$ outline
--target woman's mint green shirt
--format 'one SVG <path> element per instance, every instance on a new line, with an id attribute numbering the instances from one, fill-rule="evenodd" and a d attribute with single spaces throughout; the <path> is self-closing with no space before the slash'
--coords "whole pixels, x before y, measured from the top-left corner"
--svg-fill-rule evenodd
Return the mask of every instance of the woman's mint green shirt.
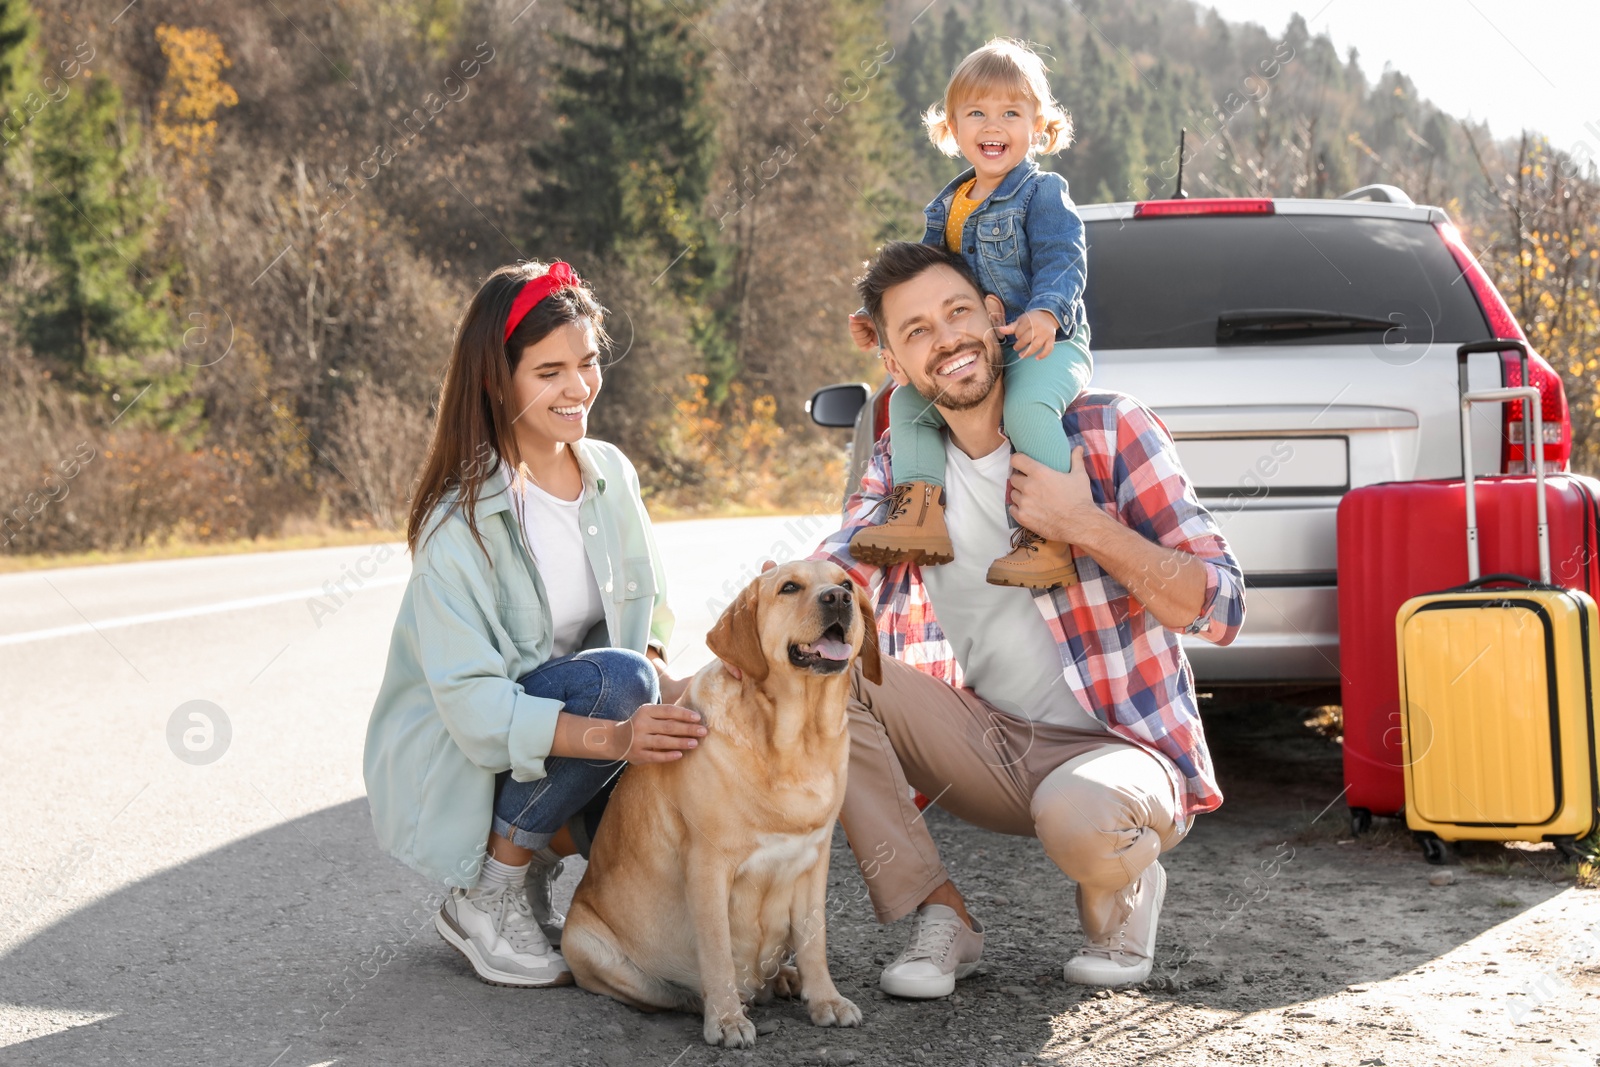
<path id="1" fill-rule="evenodd" d="M 440 522 L 441 505 L 415 558 L 392 635 L 386 672 L 371 715 L 365 748 L 364 775 L 376 833 L 382 846 L 414 869 L 453 886 L 474 885 L 490 831 L 496 773 L 509 770 L 518 782 L 544 778 L 561 702 L 527 695 L 516 681 L 552 658 L 552 612 L 511 500 L 503 464 L 485 482 L 474 515 L 488 555 L 474 541 L 463 513 Z M 574 445 L 585 489 L 579 515 L 591 566 L 603 598 L 607 641 L 588 641 L 643 652 L 654 641 L 666 646 L 673 619 L 666 602 L 664 577 L 635 470 L 620 450 L 607 443 L 585 439 Z"/>

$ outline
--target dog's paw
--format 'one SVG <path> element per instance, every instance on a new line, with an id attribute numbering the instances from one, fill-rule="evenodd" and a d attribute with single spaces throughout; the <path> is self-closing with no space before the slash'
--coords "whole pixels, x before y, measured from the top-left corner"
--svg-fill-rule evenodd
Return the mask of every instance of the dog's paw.
<path id="1" fill-rule="evenodd" d="M 755 1026 L 741 1008 L 734 1012 L 719 1014 L 707 1011 L 704 1022 L 703 1037 L 707 1044 L 732 1048 L 749 1048 L 754 1046 L 756 1038 Z"/>
<path id="2" fill-rule="evenodd" d="M 785 965 L 780 968 L 772 983 L 772 989 L 778 997 L 793 998 L 801 995 L 801 981 L 798 969 L 793 966 Z"/>
<path id="3" fill-rule="evenodd" d="M 823 1026 L 856 1027 L 862 1023 L 862 1014 L 859 1008 L 850 1000 L 841 996 L 814 1001 L 809 1004 L 810 1018 L 815 1025 Z"/>

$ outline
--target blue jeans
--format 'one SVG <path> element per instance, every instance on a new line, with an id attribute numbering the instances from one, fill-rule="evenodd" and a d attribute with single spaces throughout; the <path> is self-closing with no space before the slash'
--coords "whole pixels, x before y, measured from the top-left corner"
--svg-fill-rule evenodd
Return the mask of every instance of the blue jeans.
<path id="1" fill-rule="evenodd" d="M 497 776 L 492 830 L 521 847 L 537 850 L 546 846 L 561 826 L 567 825 L 580 852 L 586 859 L 607 800 L 626 763 L 570 757 L 546 757 L 546 776 L 530 782 L 516 782 L 507 770 Z M 628 720 L 642 704 L 659 702 L 659 680 L 653 665 L 642 655 L 629 649 L 596 648 L 548 661 L 518 681 L 528 695 L 563 701 L 565 713 L 615 721 Z"/>

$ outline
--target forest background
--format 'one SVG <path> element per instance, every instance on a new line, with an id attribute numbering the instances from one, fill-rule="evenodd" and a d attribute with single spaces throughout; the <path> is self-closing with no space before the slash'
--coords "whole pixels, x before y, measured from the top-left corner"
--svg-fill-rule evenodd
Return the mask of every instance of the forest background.
<path id="1" fill-rule="evenodd" d="M 1589 144 L 1553 146 L 1532 130 L 1501 140 L 1432 106 L 1400 70 L 1369 71 L 1296 16 L 1279 28 L 1231 24 L 1189 0 L 935 0 L 276 0 L 246 4 L 200 0 L 0 0 L 0 563 L 6 555 L 123 550 L 279 536 L 305 530 L 388 531 L 402 524 L 457 317 L 486 273 L 509 260 L 567 258 L 598 289 L 616 342 L 592 430 L 633 457 L 657 516 L 835 508 L 843 477 L 842 438 L 809 426 L 803 402 L 818 385 L 882 374 L 847 339 L 852 277 L 882 240 L 921 237 L 920 208 L 959 168 L 929 145 L 918 121 L 964 53 L 997 33 L 1027 39 L 1044 54 L 1078 132 L 1073 147 L 1052 159 L 1080 204 L 1170 195 L 1180 128 L 1190 131 L 1184 185 L 1191 194 L 1335 197 L 1361 184 L 1384 181 L 1449 211 L 1545 357 L 1564 375 L 1574 411 L 1575 469 L 1599 470 L 1600 184 Z"/>

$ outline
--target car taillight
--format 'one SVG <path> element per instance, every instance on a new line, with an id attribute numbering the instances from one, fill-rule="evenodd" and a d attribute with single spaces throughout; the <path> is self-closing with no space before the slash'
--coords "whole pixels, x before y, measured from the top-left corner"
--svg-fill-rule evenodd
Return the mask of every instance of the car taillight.
<path id="1" fill-rule="evenodd" d="M 1141 218 L 1212 215 L 1271 215 L 1275 213 L 1274 202 L 1268 198 L 1195 198 L 1176 200 L 1156 200 L 1139 202 L 1134 205 L 1133 218 Z"/>
<path id="2" fill-rule="evenodd" d="M 1547 473 L 1567 470 L 1572 448 L 1570 412 L 1562 381 L 1552 367 L 1538 355 L 1531 355 L 1529 361 L 1529 382 L 1540 391 L 1544 464 Z M 1527 461 L 1523 402 L 1519 400 L 1503 405 L 1502 428 L 1502 472 L 1507 473 L 1526 473 L 1532 470 Z M 1509 388 L 1522 385 L 1519 353 L 1504 350 L 1501 355 L 1503 384 Z"/>
<path id="3" fill-rule="evenodd" d="M 873 440 L 877 442 L 889 428 L 889 400 L 896 386 L 891 381 L 874 403 L 873 410 Z"/>
<path id="4" fill-rule="evenodd" d="M 1544 439 L 1543 456 L 1546 472 L 1566 470 L 1571 454 L 1571 426 L 1569 406 L 1560 377 L 1546 361 L 1531 353 L 1529 361 L 1530 383 L 1540 389 Z M 1504 299 L 1468 248 L 1456 226 L 1440 221 L 1435 226 L 1485 315 L 1494 337 L 1526 340 L 1526 336 Z M 1522 401 L 1515 401 L 1502 406 L 1502 472 L 1507 473 L 1528 473 Z M 1521 385 L 1520 359 L 1515 349 L 1501 352 L 1503 385 L 1509 387 Z"/>

